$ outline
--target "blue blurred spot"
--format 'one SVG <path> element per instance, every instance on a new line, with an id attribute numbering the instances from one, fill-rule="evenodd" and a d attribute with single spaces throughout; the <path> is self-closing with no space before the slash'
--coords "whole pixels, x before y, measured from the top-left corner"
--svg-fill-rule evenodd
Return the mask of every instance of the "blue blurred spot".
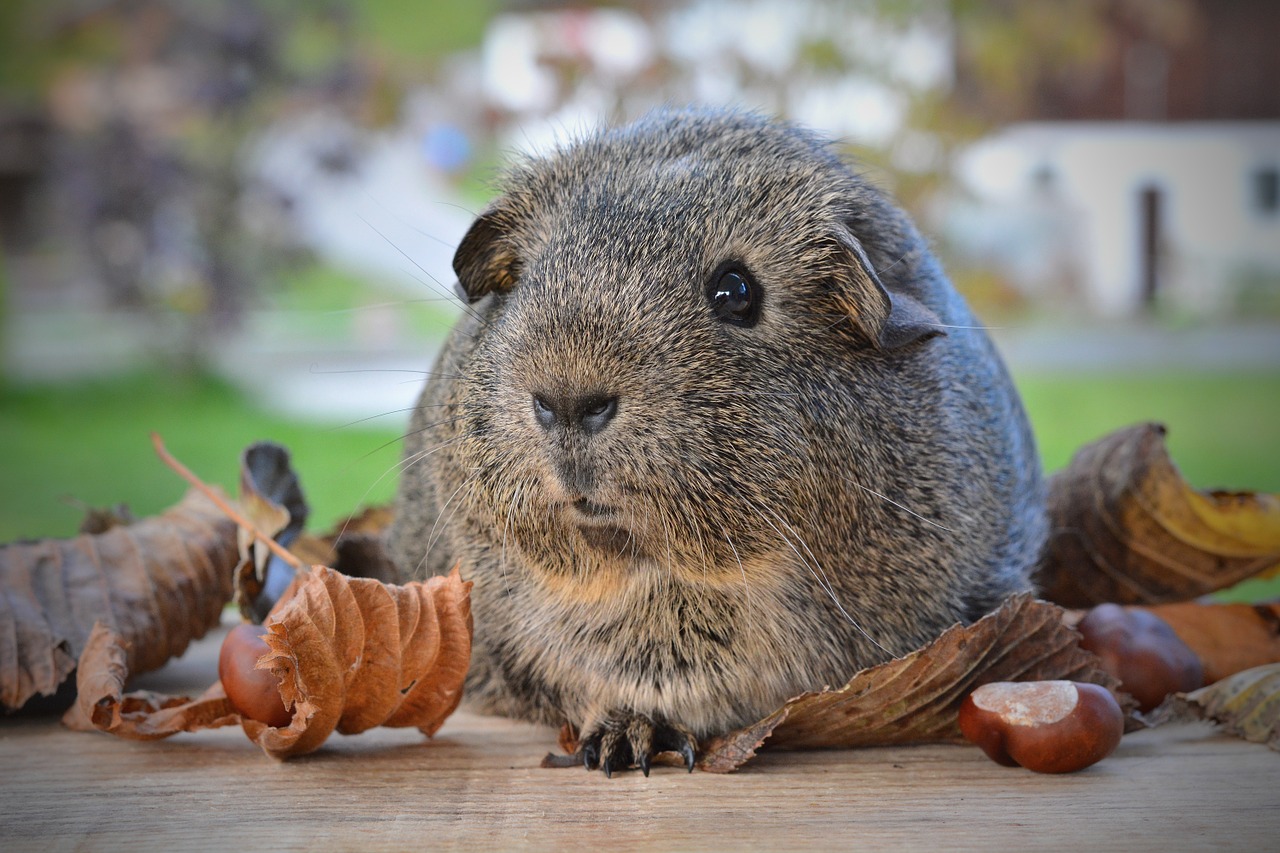
<path id="1" fill-rule="evenodd" d="M 425 159 L 434 167 L 443 171 L 452 173 L 461 169 L 468 163 L 471 153 L 471 145 L 466 133 L 454 124 L 437 124 L 428 129 L 422 140 L 422 152 Z"/>

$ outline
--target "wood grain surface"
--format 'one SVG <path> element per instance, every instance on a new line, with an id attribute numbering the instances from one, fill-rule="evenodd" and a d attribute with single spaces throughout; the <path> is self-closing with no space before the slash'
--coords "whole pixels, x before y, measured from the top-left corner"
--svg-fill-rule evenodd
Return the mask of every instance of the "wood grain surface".
<path id="1" fill-rule="evenodd" d="M 970 746 L 932 746 L 821 752 L 766 752 L 735 775 L 717 775 L 658 766 L 647 779 L 637 772 L 607 778 L 578 769 L 539 769 L 539 760 L 555 748 L 555 730 L 458 712 L 431 741 L 414 731 L 380 729 L 353 737 L 334 736 L 317 754 L 283 763 L 268 759 L 235 728 L 186 735 L 148 744 L 65 730 L 53 719 L 0 719 L 0 850 L 220 850 L 639 849 L 1144 850 L 1280 850 L 1280 753 L 1215 733 L 1206 726 L 1183 726 L 1129 735 L 1112 757 L 1081 773 L 1053 777 L 996 765 Z M 195 644 L 186 656 L 147 678 L 146 687 L 174 692 L 196 692 L 214 680 L 220 631 Z"/>

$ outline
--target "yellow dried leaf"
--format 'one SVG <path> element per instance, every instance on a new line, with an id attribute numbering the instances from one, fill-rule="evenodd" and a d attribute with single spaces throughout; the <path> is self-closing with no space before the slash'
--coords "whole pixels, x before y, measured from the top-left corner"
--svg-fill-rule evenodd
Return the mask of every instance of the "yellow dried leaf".
<path id="1" fill-rule="evenodd" d="M 1217 491 L 1204 492 L 1188 489 L 1186 495 L 1189 506 L 1203 525 L 1238 545 L 1245 554 L 1280 552 L 1280 496 L 1264 493 Z"/>
<path id="2" fill-rule="evenodd" d="M 1209 686 L 1187 694 L 1177 694 L 1149 715 L 1146 721 L 1151 725 L 1194 720 L 1209 720 L 1222 724 L 1227 733 L 1255 743 L 1263 743 L 1280 752 L 1280 662 L 1245 670 Z"/>
<path id="3" fill-rule="evenodd" d="M 1186 483 L 1165 450 L 1163 426 L 1142 423 L 1106 436 L 1078 451 L 1068 468 L 1050 479 L 1049 504 L 1053 532 L 1048 552 L 1037 581 L 1044 597 L 1068 607 L 1087 607 L 1102 603 L 1147 604 L 1189 600 L 1255 576 L 1273 574 L 1280 566 L 1280 499 L 1276 495 L 1197 491 Z"/>

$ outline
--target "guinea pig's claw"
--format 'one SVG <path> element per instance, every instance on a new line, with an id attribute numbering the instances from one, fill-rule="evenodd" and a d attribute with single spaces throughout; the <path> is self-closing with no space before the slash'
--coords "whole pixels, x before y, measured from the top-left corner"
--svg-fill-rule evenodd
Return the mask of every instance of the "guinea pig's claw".
<path id="1" fill-rule="evenodd" d="M 587 770 L 600 769 L 611 779 L 613 772 L 638 767 L 646 777 L 650 774 L 653 756 L 663 752 L 674 752 L 680 755 L 686 768 L 691 772 L 696 762 L 696 742 L 691 733 L 678 726 L 663 722 L 656 722 L 645 715 L 625 712 L 614 712 L 589 728 L 580 740 L 579 755 Z"/>
<path id="2" fill-rule="evenodd" d="M 678 727 L 663 724 L 655 727 L 652 745 L 652 754 L 667 751 L 680 753 L 688 772 L 692 772 L 695 766 L 696 758 L 696 742 L 690 733 Z"/>
<path id="3" fill-rule="evenodd" d="M 694 769 L 696 760 L 696 754 L 694 749 L 691 744 L 686 743 L 680 751 L 685 760 L 687 772 L 691 773 Z"/>
<path id="4" fill-rule="evenodd" d="M 599 753 L 596 745 L 589 743 L 584 743 L 580 751 L 581 756 L 585 767 L 588 771 L 598 768 Z"/>

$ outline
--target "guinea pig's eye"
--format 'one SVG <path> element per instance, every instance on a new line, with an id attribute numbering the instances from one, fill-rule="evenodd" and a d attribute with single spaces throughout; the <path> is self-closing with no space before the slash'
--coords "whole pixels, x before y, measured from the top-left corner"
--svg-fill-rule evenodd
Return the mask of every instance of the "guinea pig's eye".
<path id="1" fill-rule="evenodd" d="M 746 270 L 736 264 L 719 268 L 709 281 L 706 293 L 712 312 L 718 319 L 744 327 L 753 326 L 758 321 L 761 301 L 758 286 Z"/>

